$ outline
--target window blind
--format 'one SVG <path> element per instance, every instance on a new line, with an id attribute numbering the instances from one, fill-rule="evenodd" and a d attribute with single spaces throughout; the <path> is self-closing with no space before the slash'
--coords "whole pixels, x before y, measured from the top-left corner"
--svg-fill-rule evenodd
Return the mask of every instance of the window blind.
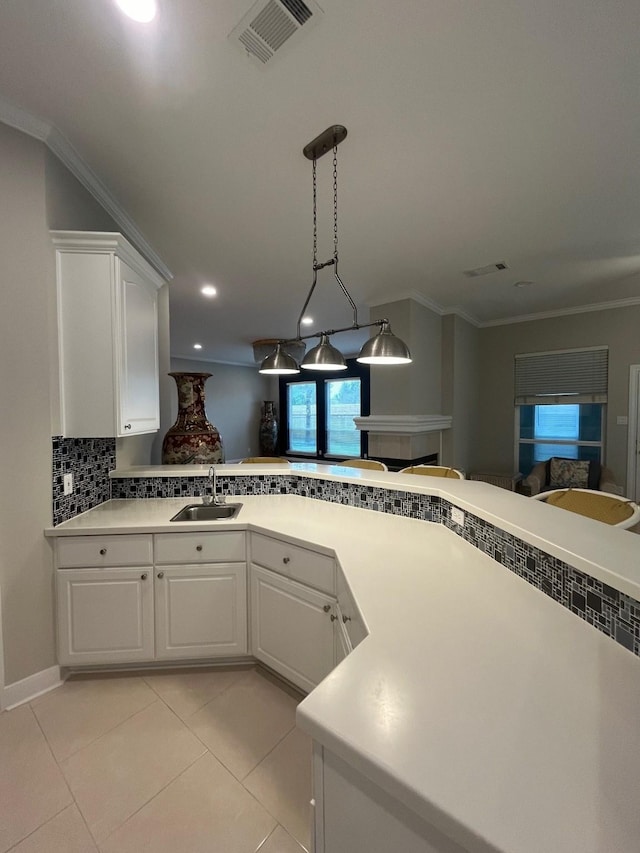
<path id="1" fill-rule="evenodd" d="M 608 347 L 595 347 L 586 349 L 577 349 L 549 352 L 519 354 L 515 356 L 515 405 L 585 403 L 607 403 L 608 371 Z"/>

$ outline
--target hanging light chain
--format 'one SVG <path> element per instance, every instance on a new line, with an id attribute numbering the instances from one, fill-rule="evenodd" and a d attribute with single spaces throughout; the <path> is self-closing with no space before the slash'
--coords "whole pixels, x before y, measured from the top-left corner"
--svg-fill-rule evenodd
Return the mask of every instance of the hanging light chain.
<path id="1" fill-rule="evenodd" d="M 337 144 L 334 138 L 333 155 L 333 186 L 334 196 L 333 200 L 334 204 L 334 260 L 338 260 L 338 215 L 337 178 Z"/>
<path id="2" fill-rule="evenodd" d="M 315 268 L 317 264 L 317 162 L 315 156 L 313 159 L 313 168 L 312 172 L 313 176 L 313 267 Z"/>

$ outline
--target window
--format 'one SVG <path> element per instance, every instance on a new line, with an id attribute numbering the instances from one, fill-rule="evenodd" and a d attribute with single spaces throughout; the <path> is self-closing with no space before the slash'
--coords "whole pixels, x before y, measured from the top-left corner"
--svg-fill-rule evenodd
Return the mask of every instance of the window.
<path id="1" fill-rule="evenodd" d="M 366 452 L 366 435 L 356 429 L 353 418 L 369 414 L 369 367 L 350 360 L 347 371 L 326 373 L 318 378 L 309 378 L 309 373 L 302 373 L 295 377 L 281 377 L 280 382 L 280 411 L 284 413 L 282 429 L 283 452 L 287 455 L 322 459 L 328 457 L 339 459 L 363 456 Z"/>
<path id="2" fill-rule="evenodd" d="M 605 346 L 592 348 L 518 355 L 515 359 L 516 447 L 516 464 L 522 475 L 527 476 L 534 465 L 553 456 L 583 460 L 603 460 L 604 419 L 608 380 L 608 350 Z"/>
<path id="3" fill-rule="evenodd" d="M 552 404 L 550 405 L 529 405 L 517 407 L 518 427 L 518 470 L 527 476 L 535 464 L 555 456 L 583 460 L 602 460 L 604 404 Z"/>

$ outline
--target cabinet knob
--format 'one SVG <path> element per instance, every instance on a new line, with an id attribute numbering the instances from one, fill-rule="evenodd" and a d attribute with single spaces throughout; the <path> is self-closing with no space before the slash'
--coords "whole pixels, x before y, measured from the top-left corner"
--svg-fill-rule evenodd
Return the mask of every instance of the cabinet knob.
<path id="1" fill-rule="evenodd" d="M 99 552 L 102 556 L 106 555 L 107 551 L 107 549 L 105 548 L 101 548 Z"/>
<path id="2" fill-rule="evenodd" d="M 338 618 L 338 616 L 334 614 L 331 614 L 330 618 L 332 622 L 336 621 Z"/>
<path id="3" fill-rule="evenodd" d="M 290 557 L 287 556 L 283 558 L 283 562 L 285 565 L 289 563 L 290 561 Z"/>
<path id="4" fill-rule="evenodd" d="M 125 424 L 124 427 L 125 430 L 130 430 L 132 428 L 131 424 Z"/>
<path id="5" fill-rule="evenodd" d="M 202 551 L 203 547 L 202 545 L 197 545 L 196 548 L 197 551 L 200 552 Z"/>
<path id="6" fill-rule="evenodd" d="M 141 576 L 141 580 L 146 580 L 148 576 L 147 573 L 142 573 Z"/>
<path id="7" fill-rule="evenodd" d="M 164 573 L 163 571 L 159 571 L 157 575 L 158 578 L 161 579 L 164 577 Z"/>
<path id="8" fill-rule="evenodd" d="M 342 617 L 343 623 L 345 623 L 345 624 L 350 621 L 351 621 L 351 617 L 344 615 Z"/>
<path id="9" fill-rule="evenodd" d="M 329 604 L 325 604 L 323 607 L 324 612 L 326 613 L 330 611 L 331 609 L 331 605 Z"/>

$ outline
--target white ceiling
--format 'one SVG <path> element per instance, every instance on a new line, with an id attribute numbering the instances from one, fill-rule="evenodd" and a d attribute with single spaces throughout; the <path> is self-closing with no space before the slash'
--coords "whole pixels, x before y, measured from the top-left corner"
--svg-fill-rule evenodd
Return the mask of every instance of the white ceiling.
<path id="1" fill-rule="evenodd" d="M 339 149 L 340 269 L 366 321 L 370 304 L 417 294 L 445 309 L 459 309 L 482 324 L 517 316 L 640 297 L 640 49 L 640 3 L 636 0 L 437 0 L 322 0 L 323 20 L 282 50 L 265 69 L 256 67 L 226 36 L 252 5 L 252 0 L 159 0 L 160 16 L 149 26 L 124 19 L 111 0 L 0 0 L 0 96 L 54 124 L 97 174 L 176 276 L 171 286 L 171 330 L 173 355 L 251 363 L 250 341 L 260 337 L 291 336 L 311 278 L 311 164 L 302 155 L 303 146 L 332 123 L 346 124 L 349 136 Z M 320 327 L 348 325 L 352 315 L 327 271 L 309 310 Z M 318 162 L 321 201 L 320 260 L 331 256 L 331 162 L 327 156 Z M 476 279 L 463 276 L 463 270 L 506 259 L 509 270 Z M 206 301 L 198 291 L 206 281 L 217 285 L 219 297 Z M 536 282 L 528 288 L 513 288 L 520 279 Z"/>

